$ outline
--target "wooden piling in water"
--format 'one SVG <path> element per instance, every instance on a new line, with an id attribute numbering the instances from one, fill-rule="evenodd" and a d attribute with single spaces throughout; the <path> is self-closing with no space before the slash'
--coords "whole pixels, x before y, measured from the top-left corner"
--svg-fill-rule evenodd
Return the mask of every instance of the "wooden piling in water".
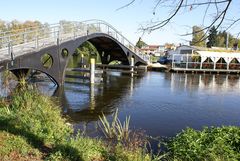
<path id="1" fill-rule="evenodd" d="M 95 82 L 95 59 L 96 58 L 92 57 L 90 59 L 90 84 L 94 84 Z"/>

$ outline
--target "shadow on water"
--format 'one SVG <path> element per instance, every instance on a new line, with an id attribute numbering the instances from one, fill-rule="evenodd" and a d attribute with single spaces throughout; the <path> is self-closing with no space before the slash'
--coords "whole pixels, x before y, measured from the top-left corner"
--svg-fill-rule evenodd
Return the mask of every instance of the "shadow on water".
<path id="1" fill-rule="evenodd" d="M 59 88 L 55 91 L 54 96 L 58 97 L 61 105 L 62 105 L 64 113 L 68 115 L 74 123 L 81 122 L 87 122 L 98 121 L 103 112 L 106 115 L 110 115 L 119 107 L 116 105 L 131 95 L 134 89 L 134 85 L 135 85 L 140 81 L 142 76 L 135 77 L 131 77 L 127 75 L 122 75 L 116 74 L 118 75 L 104 75 L 102 82 L 94 85 L 91 85 L 88 83 L 77 84 L 73 83 L 65 83 L 65 87 Z"/>
<path id="2" fill-rule="evenodd" d="M 147 134 L 154 136 L 173 136 L 187 127 L 191 127 L 195 129 L 200 129 L 204 126 L 239 125 L 240 119 L 239 117 L 240 113 L 239 103 L 240 91 L 240 79 L 239 75 L 221 75 L 199 74 L 162 73 L 156 72 L 147 72 L 145 75 L 132 77 L 116 73 L 111 73 L 103 77 L 102 81 L 91 87 L 87 81 L 81 81 L 77 80 L 72 83 L 66 82 L 64 88 L 57 89 L 50 83 L 45 81 L 41 82 L 37 82 L 39 89 L 45 94 L 57 96 L 58 99 L 63 108 L 63 112 L 71 119 L 75 129 L 83 129 L 90 133 L 96 132 L 96 125 L 100 115 L 103 113 L 109 116 L 118 108 L 120 120 L 124 120 L 127 115 L 131 116 L 130 126 L 135 129 L 144 129 Z M 0 86 L 2 92 L 4 87 Z"/>

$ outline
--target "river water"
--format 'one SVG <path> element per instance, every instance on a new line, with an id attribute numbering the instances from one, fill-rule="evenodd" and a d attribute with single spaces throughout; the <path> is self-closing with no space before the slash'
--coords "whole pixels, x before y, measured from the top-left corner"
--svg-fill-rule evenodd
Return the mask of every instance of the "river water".
<path id="1" fill-rule="evenodd" d="M 81 129 L 86 131 L 90 135 L 96 133 L 97 129 L 96 125 L 99 117 L 103 112 L 109 116 L 118 108 L 120 120 L 124 120 L 126 116 L 131 116 L 130 126 L 134 129 L 140 129 L 145 130 L 148 135 L 155 136 L 173 136 L 187 127 L 191 127 L 195 129 L 200 129 L 204 126 L 239 125 L 240 125 L 240 107 L 239 103 L 240 95 L 240 80 L 238 75 L 211 75 L 166 73 L 154 72 L 148 72 L 143 75 L 132 77 L 115 73 L 108 75 L 98 84 L 94 86 L 88 86 L 83 82 L 79 84 L 65 83 L 65 92 L 59 92 L 61 96 L 61 101 L 63 105 L 65 113 L 69 115 L 76 129 Z"/>
<path id="2" fill-rule="evenodd" d="M 64 88 L 56 89 L 53 84 L 47 81 L 39 82 L 38 85 L 44 93 L 57 96 L 63 108 L 63 112 L 67 115 L 73 124 L 75 129 L 79 129 L 87 134 L 91 136 L 99 135 L 97 124 L 99 117 L 103 112 L 109 117 L 117 108 L 119 111 L 119 116 L 120 120 L 124 120 L 126 116 L 131 116 L 130 125 L 131 129 L 143 129 L 148 135 L 155 136 L 165 136 L 169 137 L 174 136 L 183 129 L 190 127 L 196 129 L 201 129 L 205 126 L 240 125 L 240 76 L 236 75 L 220 75 L 198 74 L 183 74 L 175 73 L 147 72 L 141 75 L 132 77 L 128 75 L 124 75 L 114 72 L 107 75 L 94 86 L 89 86 L 88 81 L 79 79 L 71 80 L 72 83 L 66 82 Z"/>

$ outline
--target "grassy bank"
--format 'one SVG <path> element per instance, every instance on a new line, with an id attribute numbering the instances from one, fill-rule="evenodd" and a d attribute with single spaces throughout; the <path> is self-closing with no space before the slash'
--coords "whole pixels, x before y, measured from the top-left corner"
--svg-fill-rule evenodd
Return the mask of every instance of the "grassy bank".
<path id="1" fill-rule="evenodd" d="M 222 127 L 217 127 L 207 128 L 207 127 L 200 131 L 195 130 L 188 128 L 184 130 L 171 140 L 168 145 L 169 151 L 169 160 L 198 160 L 219 161 L 236 160 L 240 160 L 240 127 L 230 126 L 224 126 Z"/>
<path id="2" fill-rule="evenodd" d="M 240 128 L 231 126 L 218 128 L 205 128 L 201 131 L 197 131 L 189 128 L 180 133 L 175 137 L 169 140 L 166 146 L 168 150 L 159 156 L 154 156 L 146 151 L 145 145 L 144 136 L 138 133 L 131 132 L 128 125 L 131 117 L 126 119 L 126 122 L 122 124 L 117 118 L 117 113 L 114 115 L 113 122 L 108 122 L 104 116 L 101 120 L 104 133 L 108 138 L 113 138 L 113 141 L 89 138 L 80 134 L 73 135 L 73 129 L 66 119 L 62 116 L 60 107 L 56 105 L 55 100 L 49 97 L 43 96 L 30 87 L 26 87 L 12 92 L 11 99 L 0 99 L 0 160 L 65 160 L 100 161 L 104 160 L 125 161 L 172 160 L 240 160 Z"/>
<path id="3" fill-rule="evenodd" d="M 0 160 L 78 160 L 89 161 L 95 160 L 99 161 L 104 160 L 121 160 L 125 161 L 140 160 L 151 160 L 150 155 L 146 153 L 145 149 L 140 147 L 135 149 L 128 149 L 121 144 L 122 143 L 109 145 L 105 142 L 101 140 L 89 138 L 80 134 L 76 135 L 73 135 L 73 128 L 67 122 L 61 114 L 61 110 L 54 102 L 51 98 L 42 95 L 26 86 L 25 88 L 15 91 L 11 96 L 11 100 L 1 100 L 0 103 Z"/>

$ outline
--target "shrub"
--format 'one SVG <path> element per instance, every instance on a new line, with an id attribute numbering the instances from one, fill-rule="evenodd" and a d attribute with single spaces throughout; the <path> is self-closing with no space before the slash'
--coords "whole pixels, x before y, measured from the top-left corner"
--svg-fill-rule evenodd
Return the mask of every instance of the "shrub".
<path id="1" fill-rule="evenodd" d="M 128 117 L 126 117 L 126 119 L 123 124 L 121 122 L 118 117 L 118 108 L 112 116 L 113 117 L 111 122 L 109 122 L 104 114 L 103 115 L 102 117 L 99 117 L 101 124 L 99 124 L 100 129 L 101 129 L 104 134 L 106 138 L 112 139 L 116 139 L 118 141 L 123 141 L 125 142 L 129 140 L 130 129 L 129 128 L 130 120 L 130 116 Z"/>
<path id="2" fill-rule="evenodd" d="M 73 128 L 67 124 L 66 119 L 62 116 L 60 107 L 56 105 L 52 99 L 39 93 L 31 87 L 24 86 L 12 93 L 10 101 L 2 99 L 0 101 L 0 134 L 5 131 L 9 135 L 11 135 L 11 142 L 0 142 L 0 158 L 2 153 L 2 155 L 7 156 L 6 160 L 42 160 L 40 159 L 49 160 L 81 160 L 85 161 L 98 160 L 122 160 L 126 161 L 139 160 L 151 160 L 151 154 L 148 154 L 144 148 L 138 146 L 134 149 L 125 148 L 124 144 L 117 142 L 114 144 L 107 144 L 110 142 L 105 142 L 101 140 L 86 137 L 79 134 L 77 136 L 73 136 Z M 127 124 L 122 125 L 119 120 L 117 132 L 123 132 L 121 138 L 128 136 L 129 126 L 129 118 Z M 14 153 L 14 157 L 10 156 Z"/>
<path id="3" fill-rule="evenodd" d="M 171 159 L 176 160 L 240 160 L 240 128 L 232 126 L 227 127 L 223 126 L 224 127 L 210 128 L 205 128 L 201 131 L 194 130 L 190 128 L 188 128 L 179 134 L 169 142 L 168 146 L 170 155 L 169 155 Z"/>
<path id="4" fill-rule="evenodd" d="M 69 127 L 66 123 L 66 119 L 63 118 L 61 114 L 61 109 L 53 103 L 53 101 L 48 97 L 41 95 L 37 92 L 32 89 L 29 89 L 29 87 L 25 87 L 28 89 L 19 89 L 13 93 L 9 107 L 10 110 L 7 116 L 9 120 L 10 119 L 8 123 L 10 130 L 19 132 L 27 135 L 31 134 L 34 139 L 42 142 L 45 144 L 51 144 L 58 143 L 65 139 L 70 137 L 73 131 L 73 129 Z"/>

